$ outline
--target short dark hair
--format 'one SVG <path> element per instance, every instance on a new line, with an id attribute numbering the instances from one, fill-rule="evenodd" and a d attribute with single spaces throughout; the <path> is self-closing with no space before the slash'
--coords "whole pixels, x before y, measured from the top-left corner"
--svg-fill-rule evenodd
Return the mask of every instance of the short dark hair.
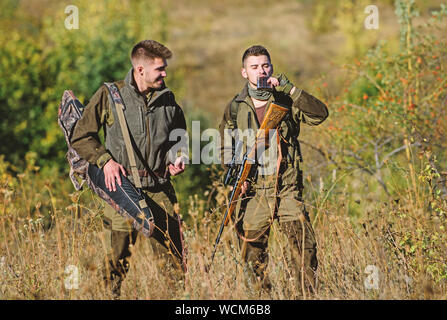
<path id="1" fill-rule="evenodd" d="M 135 45 L 132 50 L 131 54 L 131 58 L 132 64 L 136 60 L 143 58 L 148 58 L 152 59 L 157 58 L 168 59 L 172 57 L 172 53 L 167 47 L 160 43 L 154 40 L 143 40 Z"/>
<path id="2" fill-rule="evenodd" d="M 271 62 L 270 54 L 266 48 L 260 45 L 255 45 L 250 47 L 244 52 L 244 53 L 242 57 L 242 67 L 244 67 L 244 63 L 246 59 L 250 56 L 258 56 L 263 55 L 267 56 L 270 62 Z"/>

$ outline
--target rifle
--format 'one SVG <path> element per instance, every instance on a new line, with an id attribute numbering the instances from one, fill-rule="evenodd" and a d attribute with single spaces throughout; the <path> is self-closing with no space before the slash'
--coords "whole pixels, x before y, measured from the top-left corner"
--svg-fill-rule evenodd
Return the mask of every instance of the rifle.
<path id="1" fill-rule="evenodd" d="M 235 172 L 238 166 L 237 163 L 238 157 L 241 151 L 243 146 L 243 142 L 239 140 L 236 143 L 235 151 L 232 159 L 228 166 L 228 170 L 224 180 L 224 185 L 226 186 L 233 182 L 234 176 L 235 176 Z M 244 156 L 245 157 L 246 153 Z"/>
<path id="2" fill-rule="evenodd" d="M 219 243 L 224 227 L 228 225 L 229 221 L 232 220 L 232 216 L 237 204 L 244 182 L 248 179 L 255 168 L 255 161 L 256 155 L 268 148 L 269 144 L 268 136 L 269 130 L 276 129 L 289 110 L 289 108 L 278 104 L 274 102 L 271 102 L 267 110 L 262 123 L 257 133 L 254 147 L 249 151 L 246 152 L 234 183 L 231 193 L 228 205 L 221 224 L 218 235 L 215 242 L 210 265 L 212 264 L 218 243 Z M 235 152 L 225 179 L 225 183 L 228 183 L 235 172 L 237 152 Z M 240 149 L 241 141 L 239 141 L 235 149 Z"/>

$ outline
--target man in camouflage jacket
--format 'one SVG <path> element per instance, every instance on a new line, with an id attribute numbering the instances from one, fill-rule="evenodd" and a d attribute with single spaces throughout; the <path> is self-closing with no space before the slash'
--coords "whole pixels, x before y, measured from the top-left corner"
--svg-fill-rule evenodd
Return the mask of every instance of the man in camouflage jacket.
<path id="1" fill-rule="evenodd" d="M 170 160 L 167 154 L 176 142 L 169 139 L 172 130 L 179 129 L 186 130 L 186 122 L 182 111 L 176 102 L 174 95 L 165 85 L 163 80 L 166 76 L 167 60 L 173 55 L 168 48 L 153 40 L 146 40 L 136 44 L 131 53 L 132 68 L 123 81 L 115 82 L 125 105 L 124 114 L 133 141 L 135 156 L 143 190 L 151 200 L 150 206 L 157 226 L 150 240 L 154 250 L 160 256 L 170 253 L 176 263 L 184 260 L 179 222 L 171 215 L 178 212 L 177 197 L 168 176 L 182 173 L 185 167 L 182 156 Z M 121 184 L 120 172 L 133 183 L 127 152 L 116 110 L 111 103 L 112 99 L 106 87 L 102 85 L 92 97 L 76 126 L 71 141 L 73 147 L 82 158 L 104 170 L 106 187 L 111 191 L 116 191 L 116 183 Z M 116 212 L 113 208 L 106 204 L 103 221 L 105 226 L 104 235 L 106 258 L 104 269 L 104 277 L 107 287 L 110 287 L 115 297 L 119 297 L 121 284 L 129 268 L 130 246 L 136 242 L 137 232 L 128 221 Z M 105 146 L 101 143 L 98 134 L 101 128 L 104 130 Z M 165 233 L 169 234 L 168 240 Z"/>
<path id="2" fill-rule="evenodd" d="M 328 109 L 322 102 L 306 92 L 297 88 L 283 75 L 272 76 L 273 68 L 268 51 L 263 46 L 253 46 L 246 50 L 243 56 L 241 74 L 248 81 L 240 93 L 233 98 L 226 108 L 220 126 L 222 141 L 221 155 L 224 165 L 233 156 L 235 140 L 230 144 L 226 143 L 225 132 L 229 130 L 254 130 L 254 137 L 261 124 L 268 105 L 273 101 L 290 108 L 289 114 L 280 124 L 277 132 L 273 138 L 269 149 L 275 151 L 280 161 L 274 163 L 276 169 L 266 174 L 259 170 L 256 178 L 244 184 L 242 192 L 243 201 L 238 215 L 237 226 L 244 261 L 253 269 L 254 273 L 264 288 L 269 288 L 270 284 L 265 273 L 268 262 L 267 248 L 270 228 L 274 220 L 278 219 L 282 230 L 288 238 L 291 255 L 289 266 L 296 281 L 297 287 L 310 292 L 314 291 L 317 267 L 316 242 L 313 229 L 302 200 L 303 179 L 300 167 L 300 151 L 298 139 L 301 122 L 310 125 L 318 125 L 328 117 Z M 258 77 L 266 78 L 270 90 L 257 90 Z M 251 146 L 244 142 L 246 148 Z M 302 247 L 304 235 L 304 251 Z"/>

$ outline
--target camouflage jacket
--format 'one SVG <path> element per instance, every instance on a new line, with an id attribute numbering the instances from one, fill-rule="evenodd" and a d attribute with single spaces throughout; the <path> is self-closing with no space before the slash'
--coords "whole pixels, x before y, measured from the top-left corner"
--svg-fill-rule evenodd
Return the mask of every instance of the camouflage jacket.
<path id="1" fill-rule="evenodd" d="M 300 124 L 304 123 L 312 126 L 321 124 L 328 116 L 328 110 L 325 104 L 313 96 L 303 90 L 296 88 L 292 95 L 287 94 L 281 91 L 274 90 L 274 94 L 269 98 L 268 103 L 274 101 L 290 108 L 289 113 L 281 123 L 278 130 L 279 134 L 279 138 L 272 139 L 270 149 L 275 148 L 281 151 L 282 159 L 279 169 L 275 163 L 275 170 L 261 180 L 263 186 L 260 186 L 259 177 L 255 187 L 262 187 L 271 188 L 276 184 L 276 174 L 278 169 L 281 186 L 292 185 L 299 193 L 303 188 L 302 173 L 300 169 L 300 151 L 298 139 L 300 131 Z M 248 93 L 248 84 L 246 84 L 240 93 L 233 98 L 226 108 L 221 122 L 219 127 L 222 141 L 220 153 L 222 164 L 226 168 L 225 162 L 232 158 L 234 143 L 225 145 L 224 139 L 225 135 L 224 131 L 228 129 L 233 129 L 246 130 L 250 124 L 255 136 L 260 125 L 256 113 L 254 105 Z M 280 142 L 281 149 L 278 149 L 275 140 Z M 248 143 L 244 142 L 245 147 Z"/>

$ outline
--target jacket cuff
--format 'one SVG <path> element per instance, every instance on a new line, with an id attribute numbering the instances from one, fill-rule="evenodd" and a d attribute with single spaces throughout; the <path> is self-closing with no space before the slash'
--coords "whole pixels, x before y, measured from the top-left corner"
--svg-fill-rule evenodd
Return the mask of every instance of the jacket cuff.
<path id="1" fill-rule="evenodd" d="M 111 159 L 111 155 L 110 154 L 106 152 L 97 159 L 96 164 L 101 170 L 105 164 Z"/>
<path id="2" fill-rule="evenodd" d="M 278 74 L 272 76 L 277 79 L 279 82 L 279 87 L 278 85 L 275 90 L 284 92 L 286 95 L 290 95 L 290 93 L 294 86 L 284 74 Z"/>
<path id="3" fill-rule="evenodd" d="M 295 87 L 295 91 L 293 93 L 290 97 L 291 97 L 294 103 L 296 103 L 296 101 L 300 98 L 302 91 L 302 89 L 299 89 Z M 289 89 L 291 90 L 294 88 Z"/>
<path id="4" fill-rule="evenodd" d="M 283 92 L 288 95 L 290 95 L 290 93 L 294 86 L 293 84 L 289 82 L 290 83 L 287 83 L 284 87 Z"/>

